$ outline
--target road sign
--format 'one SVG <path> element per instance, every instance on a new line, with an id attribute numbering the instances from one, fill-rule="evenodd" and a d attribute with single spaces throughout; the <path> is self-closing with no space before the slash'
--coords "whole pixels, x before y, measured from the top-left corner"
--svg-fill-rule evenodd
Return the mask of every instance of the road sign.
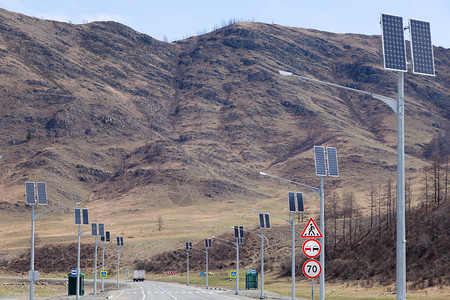
<path id="1" fill-rule="evenodd" d="M 76 268 L 72 268 L 71 271 L 71 277 L 77 277 L 77 269 Z"/>
<path id="2" fill-rule="evenodd" d="M 307 239 L 309 240 L 305 241 L 302 248 L 305 255 L 310 258 L 314 258 L 318 256 L 321 252 L 321 246 L 319 242 L 317 240 L 313 239 Z"/>
<path id="3" fill-rule="evenodd" d="M 256 269 L 251 269 L 250 273 L 253 275 L 256 275 Z"/>
<path id="4" fill-rule="evenodd" d="M 200 277 L 206 277 L 206 274 L 204 272 L 200 272 Z"/>
<path id="5" fill-rule="evenodd" d="M 30 269 L 29 274 L 29 281 L 38 281 L 39 279 L 39 271 L 31 271 Z"/>
<path id="6" fill-rule="evenodd" d="M 236 278 L 237 276 L 237 271 L 235 270 L 231 270 L 230 273 L 230 278 Z"/>
<path id="7" fill-rule="evenodd" d="M 311 259 L 307 261 L 306 261 L 303 266 L 303 272 L 305 276 L 311 279 L 317 278 L 320 274 L 322 269 L 320 264 L 317 260 Z"/>
<path id="8" fill-rule="evenodd" d="M 103 278 L 107 278 L 107 271 L 101 271 L 100 273 L 100 277 Z"/>
<path id="9" fill-rule="evenodd" d="M 168 271 L 169 276 L 170 275 L 174 275 L 178 273 L 175 271 Z"/>
<path id="10" fill-rule="evenodd" d="M 310 218 L 301 235 L 301 238 L 318 238 L 318 237 L 322 238 L 323 236 L 318 227 L 312 218 Z"/>

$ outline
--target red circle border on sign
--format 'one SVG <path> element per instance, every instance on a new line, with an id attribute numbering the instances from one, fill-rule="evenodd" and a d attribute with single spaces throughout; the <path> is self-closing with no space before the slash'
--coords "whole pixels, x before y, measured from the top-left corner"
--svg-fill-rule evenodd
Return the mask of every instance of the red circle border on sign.
<path id="1" fill-rule="evenodd" d="M 307 277 L 311 279 L 315 279 L 315 278 L 319 277 L 322 271 L 322 267 L 320 263 L 320 262 L 316 261 L 318 260 L 311 259 L 309 260 L 308 260 L 304 263 L 302 268 L 303 272 L 303 274 Z M 309 261 L 313 261 L 317 263 L 319 267 L 320 270 L 318 274 L 315 276 L 314 277 L 312 276 L 307 275 L 305 271 L 305 268 L 308 262 L 311 262 Z"/>
<path id="2" fill-rule="evenodd" d="M 320 242 L 315 239 L 309 239 L 307 240 L 303 243 L 302 249 L 303 253 L 303 254 L 309 258 L 314 258 L 320 255 L 321 251 L 322 251 L 321 244 Z M 306 253 L 304 247 L 307 242 L 311 240 L 313 240 L 318 243 L 319 247 L 319 251 L 317 255 L 311 256 L 307 254 Z"/>

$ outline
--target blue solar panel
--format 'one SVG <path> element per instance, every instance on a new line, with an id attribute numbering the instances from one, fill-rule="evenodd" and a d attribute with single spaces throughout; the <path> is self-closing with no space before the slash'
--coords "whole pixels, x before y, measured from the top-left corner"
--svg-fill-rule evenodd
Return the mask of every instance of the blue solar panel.
<path id="1" fill-rule="evenodd" d="M 391 15 L 383 14 L 381 16 L 382 37 L 384 64 L 384 68 L 394 70 L 406 72 L 407 70 L 406 49 L 405 45 L 404 32 L 403 21 L 402 17 L 395 16 Z"/>
<path id="2" fill-rule="evenodd" d="M 81 209 L 77 208 L 75 208 L 74 211 L 75 223 L 76 225 L 80 225 L 81 223 Z"/>
<path id="3" fill-rule="evenodd" d="M 288 192 L 289 209 L 290 212 L 294 212 L 296 211 L 295 202 L 295 196 L 294 192 Z"/>
<path id="4" fill-rule="evenodd" d="M 328 147 L 326 148 L 327 152 L 327 160 L 329 176 L 339 177 L 338 167 L 337 152 L 337 151 L 335 147 Z"/>
<path id="5" fill-rule="evenodd" d="M 97 223 L 91 223 L 91 227 L 92 233 L 93 236 L 97 236 L 98 233 L 97 228 Z"/>
<path id="6" fill-rule="evenodd" d="M 26 200 L 26 204 L 30 205 L 34 205 L 36 204 L 35 187 L 35 183 L 33 182 L 25 182 Z"/>
<path id="7" fill-rule="evenodd" d="M 36 183 L 37 189 L 37 194 L 38 204 L 43 205 L 47 205 L 47 198 L 46 183 L 44 182 L 38 182 Z"/>
<path id="8" fill-rule="evenodd" d="M 325 160 L 325 151 L 323 146 L 314 146 L 314 153 L 315 161 L 316 175 L 321 176 L 326 176 L 327 174 Z"/>
<path id="9" fill-rule="evenodd" d="M 104 231 L 104 225 L 105 224 L 101 223 L 99 224 L 98 225 L 98 233 L 100 236 L 104 236 L 105 232 Z"/>
<path id="10" fill-rule="evenodd" d="M 83 222 L 82 223 L 86 225 L 90 224 L 89 223 L 88 213 L 88 209 L 82 209 Z"/>
<path id="11" fill-rule="evenodd" d="M 431 34 L 430 23 L 428 22 L 410 19 L 411 47 L 411 52 L 413 67 L 413 72 L 415 73 L 434 76 L 435 74 L 434 62 L 433 49 L 431 38 Z"/>

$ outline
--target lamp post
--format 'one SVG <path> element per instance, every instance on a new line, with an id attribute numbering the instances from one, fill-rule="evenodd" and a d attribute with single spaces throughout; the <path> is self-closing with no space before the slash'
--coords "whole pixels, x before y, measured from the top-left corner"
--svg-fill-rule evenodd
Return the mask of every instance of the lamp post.
<path id="1" fill-rule="evenodd" d="M 123 237 L 121 236 L 116 238 L 117 242 L 118 249 L 117 253 L 118 251 L 117 271 L 117 288 L 119 288 L 119 283 L 120 265 L 120 256 L 121 246 L 123 246 Z"/>
<path id="2" fill-rule="evenodd" d="M 321 177 L 321 187 L 320 189 L 304 184 L 283 178 L 268 174 L 264 172 L 260 172 L 260 175 L 266 176 L 281 180 L 286 181 L 290 183 L 302 186 L 312 190 L 318 194 L 321 200 L 320 221 L 321 219 L 320 225 L 320 229 L 323 235 L 324 229 L 324 222 L 322 221 L 324 218 L 323 211 L 324 213 L 323 206 L 324 206 L 323 202 L 323 177 Z M 271 216 L 284 220 L 291 224 L 292 228 L 292 288 L 292 299 L 295 299 L 295 223 L 294 225 L 295 217 L 295 211 L 292 211 L 292 221 L 278 216 L 272 215 Z M 321 281 L 321 289 L 324 285 L 324 278 L 322 279 L 323 272 L 324 266 L 324 255 L 320 255 L 320 262 L 322 266 Z M 322 247 L 322 251 L 324 251 L 324 237 L 321 240 Z"/>
<path id="3" fill-rule="evenodd" d="M 32 205 L 31 231 L 31 245 L 30 266 L 30 272 L 29 276 L 30 282 L 30 295 L 29 299 L 32 300 L 34 299 L 34 287 L 35 275 L 34 264 L 35 248 L 35 233 L 34 235 L 35 229 L 35 220 L 40 216 L 57 210 L 61 210 L 70 207 L 81 204 L 81 202 L 77 202 L 77 203 L 49 210 L 36 214 L 34 209 L 36 205 Z"/>
<path id="4" fill-rule="evenodd" d="M 81 231 L 81 224 L 88 225 L 89 223 L 88 213 L 88 209 L 74 209 L 75 223 L 78 227 L 78 242 L 77 261 L 77 265 L 76 292 L 76 300 L 80 299 L 79 298 L 80 286 L 80 243 L 81 235 L 84 233 L 89 231 L 90 230 Z M 81 214 L 82 216 L 82 221 L 81 218 Z"/>
<path id="5" fill-rule="evenodd" d="M 209 239 L 205 239 L 205 246 L 208 245 L 208 247 L 205 247 L 205 250 L 192 247 L 192 250 L 196 250 L 204 252 L 206 255 L 206 285 L 206 289 L 208 289 L 208 248 L 211 248 L 211 240 Z"/>
<path id="6" fill-rule="evenodd" d="M 189 250 L 190 250 L 194 249 L 192 247 L 192 243 L 190 242 L 186 242 L 186 247 L 187 263 L 187 286 L 189 286 Z"/>
<path id="7" fill-rule="evenodd" d="M 103 243 L 102 252 L 102 271 L 104 271 L 104 264 L 105 248 L 109 247 L 107 246 L 109 245 L 105 245 L 105 242 L 110 242 L 110 233 L 111 232 L 107 231 L 105 232 L 105 236 L 101 238 Z M 102 276 L 101 281 L 101 292 L 104 292 L 104 279 Z M 113 223 L 109 224 L 111 225 L 115 224 Z"/>

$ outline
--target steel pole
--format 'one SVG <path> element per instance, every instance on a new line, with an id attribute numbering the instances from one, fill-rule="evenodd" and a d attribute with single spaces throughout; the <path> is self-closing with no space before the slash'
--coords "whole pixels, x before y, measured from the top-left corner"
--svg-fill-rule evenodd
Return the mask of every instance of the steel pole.
<path id="1" fill-rule="evenodd" d="M 187 284 L 189 287 L 189 251 L 188 249 L 186 250 L 187 254 Z"/>
<path id="2" fill-rule="evenodd" d="M 320 176 L 321 179 L 320 184 L 320 230 L 323 236 L 321 239 L 320 237 L 321 247 L 320 262 L 322 269 L 320 276 L 319 285 L 320 283 L 320 300 L 324 300 L 325 298 L 325 293 L 324 295 L 325 287 L 325 231 L 324 210 L 324 176 Z"/>
<path id="3" fill-rule="evenodd" d="M 261 288 L 260 299 L 264 299 L 263 288 L 264 290 L 264 245 L 263 241 L 264 237 L 263 232 L 263 228 L 261 228 Z"/>
<path id="4" fill-rule="evenodd" d="M 118 254 L 117 269 L 117 288 L 119 288 L 119 282 L 120 266 L 120 244 L 118 247 Z"/>
<path id="5" fill-rule="evenodd" d="M 208 272 L 209 274 L 208 269 L 208 248 L 206 248 L 206 289 L 208 289 L 208 274 L 209 276 Z"/>
<path id="6" fill-rule="evenodd" d="M 312 289 L 311 291 L 312 297 L 313 300 L 314 298 L 314 279 L 310 280 L 312 281 L 312 287 L 311 285 Z"/>
<path id="7" fill-rule="evenodd" d="M 239 287 L 239 238 L 236 238 L 236 289 L 235 294 L 238 295 Z"/>
<path id="8" fill-rule="evenodd" d="M 292 259 L 291 257 L 292 263 L 292 267 L 291 271 L 292 275 L 291 276 L 292 286 L 292 290 L 291 292 L 292 296 L 292 300 L 296 299 L 295 298 L 295 212 L 292 212 L 292 218 L 291 222 L 292 228 Z"/>
<path id="9" fill-rule="evenodd" d="M 80 230 L 80 224 L 78 224 L 78 245 L 77 262 L 77 270 L 76 287 L 76 300 L 80 299 L 79 298 L 80 280 L 80 235 L 81 237 Z"/>
<path id="10" fill-rule="evenodd" d="M 34 272 L 34 251 L 35 243 L 34 234 L 35 228 L 34 230 L 35 224 L 35 215 L 34 213 L 35 207 L 36 206 L 32 205 L 32 210 L 31 229 L 31 248 L 30 267 L 30 271 L 33 272 Z M 29 299 L 32 300 L 34 299 L 34 276 L 31 276 L 30 279 L 30 294 Z"/>
<path id="11" fill-rule="evenodd" d="M 104 259 L 105 247 L 105 243 L 103 240 L 102 251 L 102 271 L 104 271 Z M 104 279 L 102 276 L 101 281 L 101 292 L 104 292 Z"/>
<path id="12" fill-rule="evenodd" d="M 397 112 L 398 110 L 397 149 L 397 249 L 396 253 L 397 257 L 396 266 L 396 300 L 406 300 L 406 245 L 405 222 L 405 179 L 404 156 L 404 72 L 398 72 L 398 102 L 397 100 L 398 107 Z"/>
<path id="13" fill-rule="evenodd" d="M 94 295 L 98 294 L 97 293 L 97 251 L 98 239 L 98 235 L 96 235 L 95 238 L 95 251 L 94 268 Z"/>

